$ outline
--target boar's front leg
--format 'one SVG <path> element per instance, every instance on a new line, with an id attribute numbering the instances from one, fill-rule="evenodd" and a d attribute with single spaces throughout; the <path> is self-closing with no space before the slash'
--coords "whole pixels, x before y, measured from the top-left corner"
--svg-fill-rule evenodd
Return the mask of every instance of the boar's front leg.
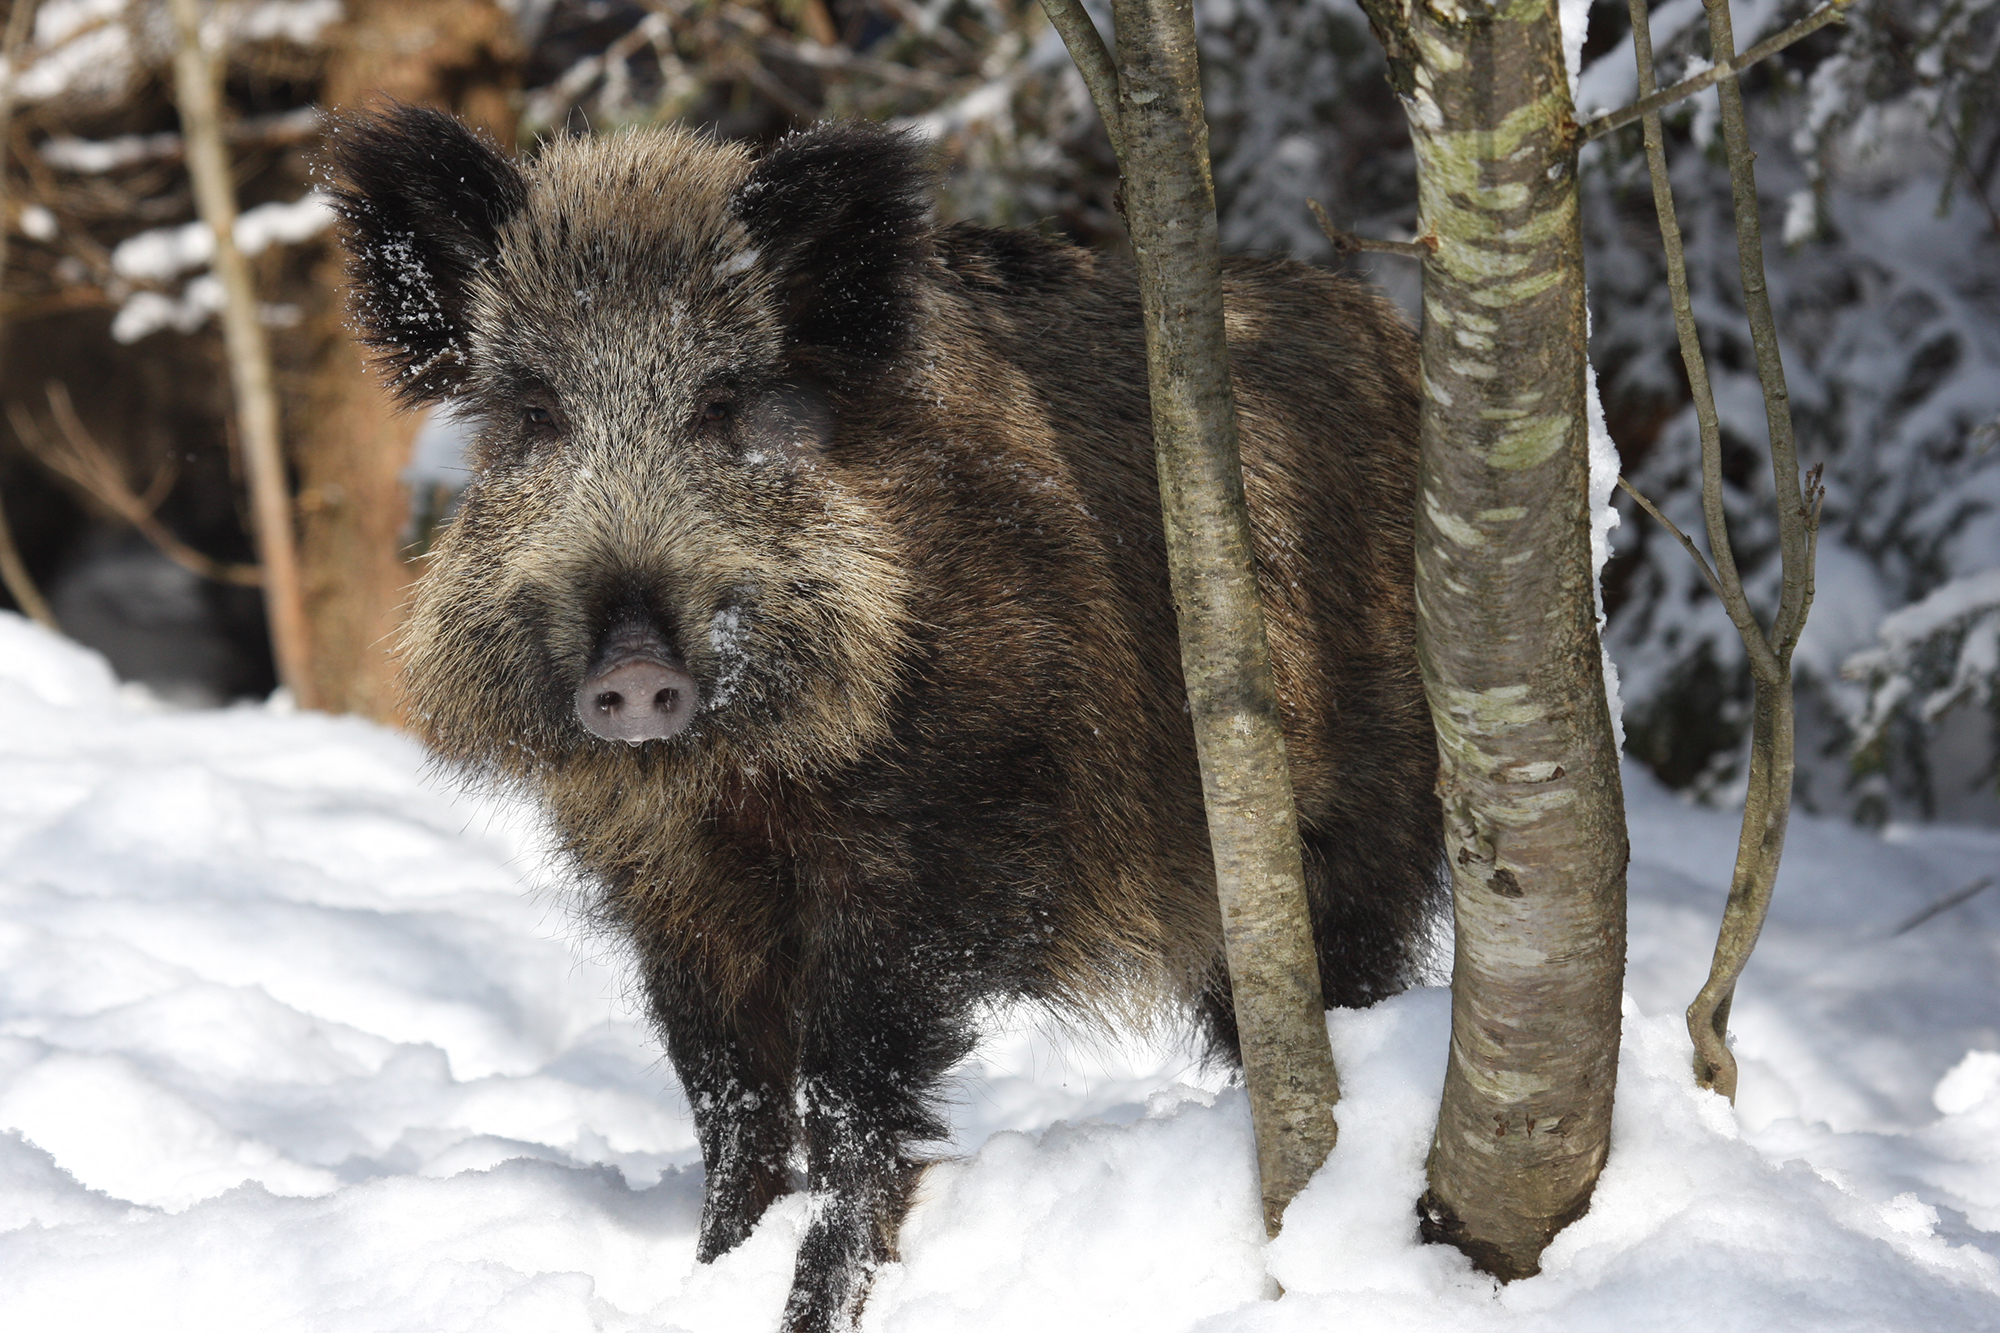
<path id="1" fill-rule="evenodd" d="M 910 1154 L 915 1145 L 948 1137 L 948 1127 L 933 1108 L 934 1092 L 945 1074 L 974 1044 L 966 1004 L 944 970 L 925 968 L 921 954 L 873 941 L 863 965 L 847 949 L 820 970 L 825 983 L 804 1016 L 797 1098 L 812 1208 L 784 1318 L 785 1333 L 832 1333 L 852 1327 L 875 1267 L 896 1257 L 895 1243 L 921 1163 Z"/>
<path id="2" fill-rule="evenodd" d="M 705 1195 L 696 1257 L 707 1264 L 745 1239 L 771 1202 L 788 1188 L 793 1137 L 789 1101 L 789 1025 L 767 1005 L 754 1002 L 722 1009 L 711 990 L 672 969 L 659 966 L 648 976 L 649 997 L 670 1057 L 692 1109 L 705 1169 Z"/>

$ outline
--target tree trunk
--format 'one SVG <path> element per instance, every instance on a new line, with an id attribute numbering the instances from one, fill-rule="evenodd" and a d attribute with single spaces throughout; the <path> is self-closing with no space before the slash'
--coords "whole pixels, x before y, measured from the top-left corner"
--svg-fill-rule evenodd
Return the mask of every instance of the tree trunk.
<path id="1" fill-rule="evenodd" d="M 1456 1243 L 1482 1268 L 1506 1279 L 1533 1274 L 1549 1238 L 1585 1210 L 1607 1152 L 1619 1037 L 1627 841 L 1595 619 L 1587 492 L 1586 331 L 1572 113 L 1554 0 L 1443 10 L 1418 2 L 1407 11 L 1408 109 L 1418 163 L 1422 230 L 1436 242 L 1424 275 L 1422 478 L 1416 557 L 1420 655 L 1438 739 L 1456 929 L 1452 1046 L 1424 1208 L 1426 1236 Z"/>
<path id="2" fill-rule="evenodd" d="M 199 0 L 169 0 L 175 29 L 175 91 L 198 212 L 214 236 L 213 269 L 225 292 L 222 319 L 237 428 L 240 437 L 270 640 L 278 676 L 302 708 L 320 706 L 311 635 L 302 602 L 295 517 L 281 434 L 280 414 L 271 352 L 248 266 L 234 239 L 237 205 L 233 177 L 223 136 L 221 81 L 202 44 Z"/>
<path id="3" fill-rule="evenodd" d="M 1171 579 L 1217 876 L 1234 1002 L 1256 1132 L 1267 1231 L 1275 1235 L 1285 1206 L 1325 1160 L 1335 1141 L 1333 1106 L 1338 1096 L 1302 872 L 1296 811 L 1277 708 L 1262 607 L 1253 565 L 1224 330 L 1219 243 L 1190 0 L 1117 0 L 1119 98 L 1115 134 L 1124 178 L 1125 212 L 1137 264 L 1146 324 L 1152 415 Z"/>
<path id="4" fill-rule="evenodd" d="M 404 552 L 411 502 L 401 478 L 420 419 L 398 411 L 360 354 L 346 325 L 344 272 L 337 246 L 327 243 L 314 286 L 324 297 L 308 315 L 309 379 L 296 437 L 307 608 L 315 638 L 315 679 L 322 706 L 391 722 L 398 719 L 402 702 L 390 643 L 413 570 Z M 326 35 L 331 53 L 321 100 L 331 108 L 345 112 L 387 98 L 451 109 L 511 148 L 514 117 L 507 95 L 518 81 L 519 50 L 511 16 L 488 0 L 346 0 L 342 22 Z"/>

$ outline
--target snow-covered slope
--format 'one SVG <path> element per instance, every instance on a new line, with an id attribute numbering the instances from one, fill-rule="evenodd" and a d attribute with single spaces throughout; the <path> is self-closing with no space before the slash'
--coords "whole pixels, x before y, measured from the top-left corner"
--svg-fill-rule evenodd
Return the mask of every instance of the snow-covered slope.
<path id="1" fill-rule="evenodd" d="M 773 1329 L 804 1205 L 783 1200 L 742 1248 L 706 1269 L 692 1263 L 701 1173 L 683 1101 L 629 1004 L 615 953 L 574 931 L 526 811 L 452 795 L 404 739 L 353 721 L 259 709 L 171 713 L 117 687 L 99 660 L 8 615 L 0 619 L 0 1329 L 396 1330 Z M 1416 1245 L 1414 1211 L 1448 1030 L 1448 996 L 1432 989 L 1330 1020 L 1346 1088 L 1340 1147 L 1267 1248 L 1257 1221 L 1245 1105 L 1168 1041 L 1118 1045 L 1038 1032 L 1010 1017 L 965 1073 L 955 1158 L 931 1168 L 902 1238 L 904 1260 L 879 1275 L 864 1326 L 904 1331 L 1276 1329 L 2000 1329 L 2000 891 L 1979 895 L 1897 938 L 1895 926 L 2000 864 L 2000 835 L 1932 827 L 1877 837 L 1812 819 L 1796 821 L 1778 908 L 1736 1013 L 1745 1089 L 1739 1111 L 1691 1088 L 1678 1012 L 1704 969 L 1734 836 L 1731 817 L 1685 807 L 1633 777 L 1633 959 L 1615 1148 L 1591 1213 L 1556 1241 L 1542 1276 L 1499 1291 L 1452 1251 Z"/>

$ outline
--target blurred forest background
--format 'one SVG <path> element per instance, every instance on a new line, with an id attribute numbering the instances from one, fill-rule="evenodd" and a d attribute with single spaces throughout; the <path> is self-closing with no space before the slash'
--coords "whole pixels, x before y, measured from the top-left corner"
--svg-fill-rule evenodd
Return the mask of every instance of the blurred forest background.
<path id="1" fill-rule="evenodd" d="M 445 107 L 525 153 L 544 137 L 674 121 L 757 142 L 823 116 L 867 116 L 917 127 L 939 145 L 945 215 L 1040 228 L 1095 246 L 1121 245 L 1113 158 L 1080 80 L 1033 0 L 216 0 L 206 36 L 223 72 L 241 222 L 276 360 L 312 639 L 311 680 L 322 706 L 394 722 L 399 704 L 385 638 L 429 536 L 462 481 L 451 423 L 395 414 L 347 336 L 339 255 L 313 173 L 327 112 L 391 97 Z M 1827 493 L 1816 606 L 1797 660 L 1801 694 L 1800 800 L 1865 822 L 1928 817 L 2000 821 L 2000 0 L 1856 0 L 1848 22 L 1826 28 L 1746 75 L 1778 308 L 1804 463 L 1825 462 Z M 10 230 L 0 317 L 0 499 L 24 565 L 63 629 L 172 702 L 206 706 L 268 693 L 275 684 L 255 575 L 208 232 L 196 218 L 172 90 L 173 27 L 163 0 L 45 0 L 12 25 L 4 225 Z M 1225 245 L 1337 265 L 1306 201 L 1363 235 L 1406 239 L 1414 222 L 1414 178 L 1403 118 L 1355 0 L 1201 0 L 1205 76 Z M 1629 751 L 1673 787 L 1726 802 L 1739 781 L 1751 689 L 1738 638 L 1674 540 L 1627 506 L 1606 577 L 1607 643 L 1621 671 Z M 1598 383 L 1626 475 L 1688 531 L 1699 532 L 1698 443 L 1675 339 L 1637 124 L 1585 150 L 1586 241 Z M 1724 428 L 1729 507 L 1752 596 L 1774 602 L 1777 565 L 1762 412 L 1743 319 L 1713 93 L 1669 116 L 1670 158 Z M 1593 4 L 1578 61 L 1580 117 L 1630 102 L 1636 85 L 1624 0 Z M 1663 0 L 1652 9 L 1663 83 L 1704 65 L 1700 0 Z M 1801 0 L 1737 0 L 1737 40 L 1745 47 L 1804 13 Z M 1371 255 L 1348 259 L 1415 310 L 1418 275 L 1408 259 Z"/>

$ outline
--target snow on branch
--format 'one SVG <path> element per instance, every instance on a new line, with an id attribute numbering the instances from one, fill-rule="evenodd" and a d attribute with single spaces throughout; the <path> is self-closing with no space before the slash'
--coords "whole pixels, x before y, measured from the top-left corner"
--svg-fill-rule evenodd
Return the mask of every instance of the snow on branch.
<path id="1" fill-rule="evenodd" d="M 111 268 L 120 278 L 142 282 L 167 283 L 190 269 L 209 266 L 215 251 L 215 235 L 206 222 L 199 221 L 142 232 L 120 243 L 110 254 Z M 150 288 L 129 295 L 112 323 L 112 336 L 121 343 L 131 343 L 166 327 L 189 333 L 222 308 L 223 291 L 213 274 L 205 272 L 188 281 L 177 298 Z M 334 217 L 325 195 L 315 189 L 294 202 L 263 204 L 238 215 L 233 230 L 238 250 L 251 257 L 274 245 L 298 244 L 326 230 Z M 281 326 L 296 322 L 296 312 L 286 306 L 265 304 L 259 312 L 265 324 Z"/>
<path id="2" fill-rule="evenodd" d="M 1857 754 L 1878 744 L 1886 727 L 1907 701 L 1921 695 L 1918 711 L 1924 722 L 1933 722 L 1961 700 L 1990 701 L 1995 677 L 2000 674 L 2000 569 L 1991 569 L 1948 581 L 1917 602 L 1885 618 L 1878 630 L 1879 645 L 1851 655 L 1842 666 L 1842 676 L 1870 684 L 1866 710 L 1855 723 Z"/>
<path id="3" fill-rule="evenodd" d="M 1579 142 L 1586 143 L 1602 137 L 1702 91 L 1774 55 L 1830 23 L 1844 21 L 1846 10 L 1855 0 L 1832 0 L 1792 26 L 1728 60 L 1709 66 L 1693 76 L 1614 111 L 1591 120 L 1578 127 Z"/>
<path id="4" fill-rule="evenodd" d="M 48 0 L 37 10 L 32 38 L 16 71 L 8 72 L 15 98 L 23 105 L 70 99 L 114 99 L 129 89 L 143 70 L 164 68 L 170 58 L 173 37 L 162 6 L 141 0 Z M 218 53 L 257 43 L 279 42 L 302 47 L 311 46 L 342 13 L 339 0 L 252 0 L 214 5 L 204 23 L 203 44 Z"/>

